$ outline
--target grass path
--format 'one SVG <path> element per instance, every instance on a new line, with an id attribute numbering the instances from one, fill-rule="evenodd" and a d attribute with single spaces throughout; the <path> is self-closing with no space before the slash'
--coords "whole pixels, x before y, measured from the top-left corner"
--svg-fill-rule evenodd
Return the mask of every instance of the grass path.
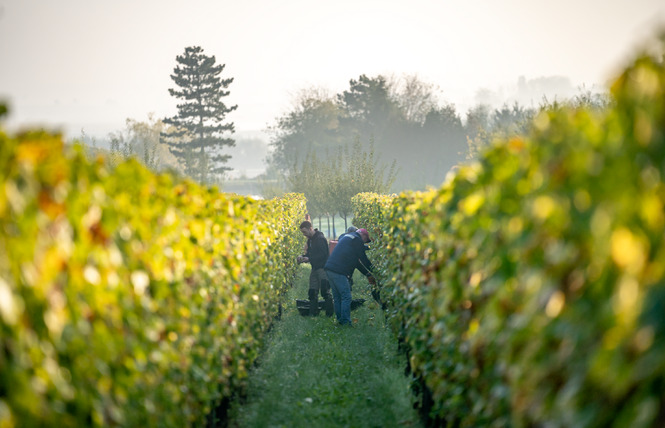
<path id="1" fill-rule="evenodd" d="M 231 427 L 388 427 L 421 426 L 417 414 L 412 405 L 413 398 L 409 389 L 409 379 L 404 376 L 405 357 L 397 352 L 397 342 L 385 324 L 383 312 L 370 298 L 366 280 L 361 276 L 357 278 L 352 294 L 354 298 L 366 298 L 365 304 L 352 312 L 353 327 L 337 326 L 333 318 L 327 318 L 322 312 L 318 318 L 301 317 L 295 306 L 295 298 L 304 299 L 307 294 L 307 280 L 310 268 L 304 267 L 300 273 L 295 286 L 289 293 L 282 320 L 277 323 L 269 335 L 265 349 L 256 366 L 250 374 L 246 400 L 232 404 L 229 414 Z"/>

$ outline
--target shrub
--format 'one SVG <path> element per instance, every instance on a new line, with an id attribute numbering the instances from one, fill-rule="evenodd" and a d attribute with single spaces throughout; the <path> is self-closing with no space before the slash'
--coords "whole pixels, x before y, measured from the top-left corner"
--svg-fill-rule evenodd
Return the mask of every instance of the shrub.
<path id="1" fill-rule="evenodd" d="M 474 164 L 463 166 L 438 190 L 400 195 L 387 202 L 377 195 L 359 195 L 354 199 L 356 226 L 379 229 L 374 260 L 380 268 L 384 295 L 388 295 L 390 316 L 408 345 L 411 366 L 430 391 L 434 402 L 430 417 L 457 426 L 580 426 L 655 427 L 665 425 L 665 244 L 665 66 L 662 59 L 643 56 L 627 69 L 612 86 L 612 104 L 604 111 L 565 107 L 540 112 L 527 136 L 495 142 Z"/>
<path id="2" fill-rule="evenodd" d="M 132 160 L 109 170 L 102 161 L 89 162 L 79 149 L 65 154 L 60 136 L 30 132 L 14 137 L 0 133 L 0 331 L 0 426 L 188 426 L 201 422 L 209 410 L 241 383 L 257 354 L 262 334 L 274 318 L 282 291 L 295 274 L 295 257 L 302 244 L 294 245 L 301 237 L 295 225 L 304 217 L 304 197 L 296 194 L 265 202 L 229 195 L 166 175 L 156 175 Z"/>

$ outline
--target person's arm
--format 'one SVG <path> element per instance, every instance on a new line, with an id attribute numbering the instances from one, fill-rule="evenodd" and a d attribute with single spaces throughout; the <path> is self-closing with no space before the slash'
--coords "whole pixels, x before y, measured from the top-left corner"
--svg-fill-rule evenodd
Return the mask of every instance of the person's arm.
<path id="1" fill-rule="evenodd" d="M 297 257 L 297 262 L 300 263 L 309 263 L 310 247 L 310 240 L 308 239 L 305 244 L 304 247 L 304 251 L 302 255 Z"/>
<path id="2" fill-rule="evenodd" d="M 367 277 L 372 277 L 373 266 L 371 262 L 368 258 L 365 251 L 364 244 L 361 244 L 359 257 L 358 260 L 358 264 L 357 269 Z"/>

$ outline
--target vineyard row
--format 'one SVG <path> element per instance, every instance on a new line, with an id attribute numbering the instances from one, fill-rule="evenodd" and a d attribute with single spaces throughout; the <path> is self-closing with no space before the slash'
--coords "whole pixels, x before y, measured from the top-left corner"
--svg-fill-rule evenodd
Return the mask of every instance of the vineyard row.
<path id="1" fill-rule="evenodd" d="M 264 202 L 227 194 L 167 175 L 152 173 L 133 160 L 109 169 L 103 160 L 89 162 L 80 150 L 64 149 L 61 137 L 39 132 L 29 132 L 16 136 L 0 134 L 0 426 L 146 426 L 177 427 L 201 425 L 212 408 L 242 383 L 259 350 L 261 338 L 278 312 L 280 296 L 294 278 L 302 237 L 295 226 L 304 218 L 305 204 L 303 196 L 293 194 Z"/>
<path id="2" fill-rule="evenodd" d="M 371 254 L 382 281 L 381 292 L 393 326 L 405 343 L 412 371 L 421 380 L 423 405 L 434 424 L 465 427 L 549 426 L 554 427 L 665 427 L 665 114 L 665 65 L 662 58 L 645 56 L 638 59 L 613 83 L 611 107 L 601 111 L 555 105 L 537 116 L 528 135 L 494 142 L 474 163 L 459 168 L 440 189 L 394 196 L 363 194 L 354 197 L 354 225 L 368 229 L 376 238 Z M 660 52 L 665 51 L 665 39 L 660 39 Z"/>

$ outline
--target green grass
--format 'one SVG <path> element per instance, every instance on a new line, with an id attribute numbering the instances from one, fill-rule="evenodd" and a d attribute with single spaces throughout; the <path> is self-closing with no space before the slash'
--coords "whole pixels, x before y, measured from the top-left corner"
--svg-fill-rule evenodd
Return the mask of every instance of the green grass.
<path id="1" fill-rule="evenodd" d="M 318 318 L 301 317 L 295 307 L 295 298 L 306 299 L 309 268 L 305 267 L 301 271 L 295 287 L 290 291 L 282 319 L 271 332 L 257 366 L 250 374 L 246 402 L 234 403 L 230 411 L 230 427 L 388 427 L 421 426 L 416 412 L 413 408 L 413 398 L 409 389 L 409 379 L 404 376 L 405 357 L 397 352 L 397 342 L 385 323 L 382 311 L 370 298 L 366 280 L 361 276 L 355 279 L 353 298 L 366 298 L 365 304 L 352 312 L 353 327 L 336 325 L 335 317 L 327 318 L 323 312 Z"/>

